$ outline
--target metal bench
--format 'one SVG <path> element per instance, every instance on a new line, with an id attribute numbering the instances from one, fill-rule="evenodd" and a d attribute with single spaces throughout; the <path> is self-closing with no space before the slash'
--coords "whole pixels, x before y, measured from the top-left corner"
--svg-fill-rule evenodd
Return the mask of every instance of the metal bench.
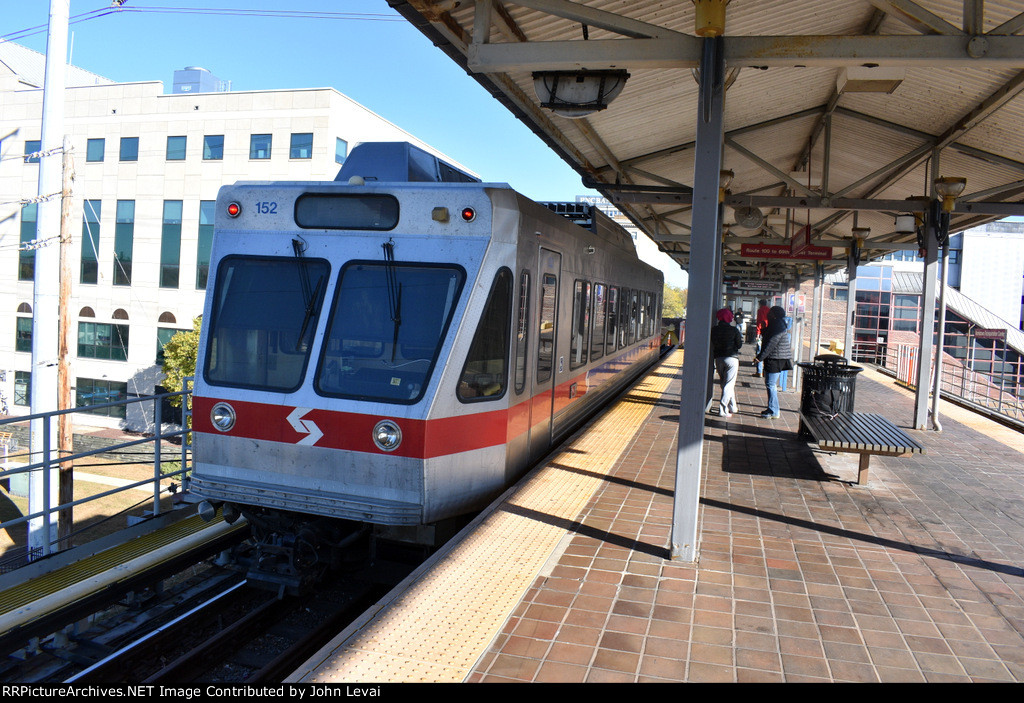
<path id="1" fill-rule="evenodd" d="M 829 451 L 856 453 L 860 455 L 857 485 L 866 485 L 871 455 L 896 456 L 916 453 L 925 454 L 925 449 L 900 429 L 880 415 L 869 413 L 841 413 L 834 415 L 809 415 L 800 413 L 801 434 L 814 440 L 820 449 Z"/>

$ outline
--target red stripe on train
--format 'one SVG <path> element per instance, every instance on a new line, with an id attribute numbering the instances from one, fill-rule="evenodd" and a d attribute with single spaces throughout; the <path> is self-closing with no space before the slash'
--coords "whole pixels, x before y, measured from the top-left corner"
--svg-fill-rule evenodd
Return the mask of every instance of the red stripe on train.
<path id="1" fill-rule="evenodd" d="M 553 411 L 557 413 L 589 391 L 588 374 L 584 373 L 558 386 L 554 392 L 546 390 L 509 408 L 427 420 L 402 418 L 313 408 L 306 410 L 296 407 L 236 400 L 225 401 L 236 411 L 235 425 L 227 432 L 217 431 L 210 418 L 211 410 L 221 399 L 196 396 L 193 400 L 193 429 L 198 432 L 293 444 L 307 444 L 323 448 L 416 458 L 431 458 L 505 444 L 529 431 L 531 417 L 539 419 L 531 424 L 535 426 L 548 421 Z M 400 427 L 403 437 L 401 445 L 392 452 L 383 452 L 372 441 L 372 430 L 383 419 L 390 419 Z M 612 361 L 629 367 L 624 355 Z M 608 375 L 615 376 L 622 369 L 614 369 Z"/>

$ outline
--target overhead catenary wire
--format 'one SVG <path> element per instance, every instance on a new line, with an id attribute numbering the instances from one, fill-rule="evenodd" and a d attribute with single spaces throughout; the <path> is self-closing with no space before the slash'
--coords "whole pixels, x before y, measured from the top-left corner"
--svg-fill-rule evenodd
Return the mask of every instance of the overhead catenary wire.
<path id="1" fill-rule="evenodd" d="M 402 17 L 381 13 L 345 12 L 243 8 L 176 7 L 170 6 L 137 7 L 120 5 L 115 7 L 109 6 L 72 16 L 69 23 L 75 24 L 115 14 L 127 13 L 164 14 L 188 14 L 284 18 L 300 19 L 405 22 Z M 46 34 L 48 27 L 47 23 L 0 35 L 0 43 L 19 40 L 39 34 Z"/>

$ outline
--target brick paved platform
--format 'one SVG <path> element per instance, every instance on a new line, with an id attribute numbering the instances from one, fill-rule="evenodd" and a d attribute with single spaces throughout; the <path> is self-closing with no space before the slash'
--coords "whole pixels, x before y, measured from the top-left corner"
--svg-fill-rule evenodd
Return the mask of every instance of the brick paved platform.
<path id="1" fill-rule="evenodd" d="M 678 378 L 652 407 L 625 453 L 568 531 L 545 570 L 531 584 L 487 652 L 478 661 L 466 681 L 601 682 L 855 682 L 1024 681 L 1024 436 L 942 402 L 942 433 L 910 431 L 913 398 L 888 378 L 869 369 L 857 379 L 857 411 L 881 413 L 927 447 L 925 456 L 875 457 L 867 486 L 856 486 L 857 457 L 819 453 L 797 438 L 799 393 L 782 393 L 782 419 L 765 421 L 758 416 L 766 403 L 763 382 L 744 364 L 738 383 L 739 413 L 728 419 L 708 415 L 698 564 L 679 563 L 668 559 L 679 395 Z"/>

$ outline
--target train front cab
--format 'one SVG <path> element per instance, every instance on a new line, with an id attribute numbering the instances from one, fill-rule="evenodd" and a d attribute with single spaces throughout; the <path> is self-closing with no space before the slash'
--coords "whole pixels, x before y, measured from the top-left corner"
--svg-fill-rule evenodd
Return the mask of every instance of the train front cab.
<path id="1" fill-rule="evenodd" d="M 606 397 L 657 356 L 654 329 L 660 279 L 623 248 L 610 247 L 587 232 L 505 188 L 464 187 L 489 196 L 488 205 L 479 204 L 477 230 L 426 232 L 403 224 L 387 234 L 345 233 L 343 251 L 336 247 L 337 237 L 305 235 L 302 257 L 296 255 L 291 231 L 256 241 L 245 227 L 218 232 L 214 254 L 218 264 L 213 295 L 209 296 L 196 392 L 195 490 L 200 496 L 243 506 L 390 525 L 415 526 L 448 518 L 483 506 L 542 455 Z M 253 295 L 268 280 L 282 280 L 258 268 L 269 260 L 293 269 L 294 286 L 261 299 Z M 263 352 L 285 341 L 304 352 L 304 361 L 279 355 L 276 367 Z M 405 284 L 403 324 L 396 328 L 386 306 L 394 304 L 395 283 Z M 412 319 L 437 319 L 433 344 L 423 344 Z M 377 321 L 373 335 L 354 333 L 352 320 L 361 315 Z M 424 279 L 441 277 L 421 295 L 410 294 L 417 276 Z M 236 414 L 227 431 L 217 424 L 224 403 Z M 289 383 L 267 383 L 272 374 L 292 369 Z M 382 258 L 382 246 L 391 240 L 395 258 L 390 264 Z M 421 312 L 438 300 L 447 301 L 442 314 Z M 229 380 L 239 363 L 243 382 Z M 359 297 L 345 285 L 358 279 Z M 311 314 L 310 295 L 320 300 Z M 298 314 L 281 310 L 289 301 Z M 402 443 L 387 446 L 396 432 Z M 289 319 L 289 329 L 272 328 Z M 256 267 L 242 276 L 243 264 Z"/>

